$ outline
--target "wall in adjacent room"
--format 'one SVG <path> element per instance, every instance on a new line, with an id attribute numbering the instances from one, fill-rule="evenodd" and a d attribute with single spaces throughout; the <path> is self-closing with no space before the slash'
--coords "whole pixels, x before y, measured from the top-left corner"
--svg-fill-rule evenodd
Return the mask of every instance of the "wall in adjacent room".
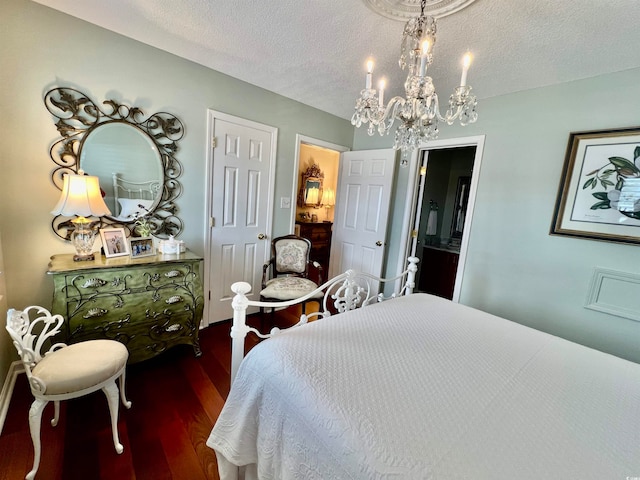
<path id="1" fill-rule="evenodd" d="M 314 163 L 317 164 L 323 174 L 323 189 L 331 189 L 335 192 L 337 186 L 340 156 L 339 152 L 334 151 L 312 145 L 302 144 L 300 148 L 298 170 L 298 189 L 300 190 L 302 183 L 302 176 Z M 334 208 L 315 207 L 296 206 L 296 220 L 301 220 L 299 214 L 304 213 L 308 215 L 317 215 L 319 221 L 327 220 L 333 222 L 334 214 Z"/>
<path id="2" fill-rule="evenodd" d="M 596 267 L 637 274 L 640 263 L 640 246 L 596 241 L 549 235 L 560 178 L 570 132 L 638 126 L 640 68 L 598 77 L 482 100 L 478 103 L 479 121 L 467 127 L 441 127 L 441 139 L 486 135 L 478 188 L 461 293 L 461 302 L 507 318 L 640 363 L 640 322 L 583 308 Z M 408 170 L 400 168 L 397 176 L 387 274 L 395 271 L 404 213 Z M 354 149 L 389 148 L 391 137 L 369 137 L 363 128 L 354 135 Z M 640 296 L 637 284 L 624 289 Z M 630 302 L 621 297 L 617 300 L 622 304 Z"/>

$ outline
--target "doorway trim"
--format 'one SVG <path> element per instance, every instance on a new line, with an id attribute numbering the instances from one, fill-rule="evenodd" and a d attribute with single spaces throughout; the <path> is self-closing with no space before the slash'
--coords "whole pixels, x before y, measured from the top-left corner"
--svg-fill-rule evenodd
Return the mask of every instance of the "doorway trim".
<path id="1" fill-rule="evenodd" d="M 410 205 L 410 208 L 405 209 L 402 230 L 406 234 L 401 237 L 400 254 L 397 260 L 397 270 L 398 274 L 404 270 L 411 247 L 411 234 L 415 221 L 420 180 L 418 162 L 423 156 L 425 151 L 473 146 L 476 148 L 465 223 L 466 223 L 461 241 L 460 252 L 452 300 L 457 303 L 459 302 L 466 261 L 467 252 L 472 223 L 484 145 L 485 135 L 429 141 L 414 151 L 409 164 L 410 170 L 408 184 L 414 187 L 407 189 L 405 205 Z"/>
<path id="2" fill-rule="evenodd" d="M 296 201 L 299 183 L 300 148 L 302 144 L 305 144 L 328 149 L 342 153 L 343 152 L 352 150 L 351 148 L 343 145 L 340 145 L 311 137 L 301 134 L 296 134 L 295 159 L 295 164 L 291 194 L 291 213 L 290 218 L 289 233 L 294 234 L 296 211 Z"/>

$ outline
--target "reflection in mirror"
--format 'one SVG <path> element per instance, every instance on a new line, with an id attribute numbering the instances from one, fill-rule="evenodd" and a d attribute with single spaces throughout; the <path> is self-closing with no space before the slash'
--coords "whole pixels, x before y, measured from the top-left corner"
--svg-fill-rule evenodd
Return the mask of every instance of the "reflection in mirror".
<path id="1" fill-rule="evenodd" d="M 314 179 L 307 179 L 305 187 L 305 205 L 318 205 L 320 200 L 320 191 L 322 187 L 321 181 Z"/>
<path id="2" fill-rule="evenodd" d="M 163 178 L 162 164 L 158 149 L 150 137 L 137 127 L 123 122 L 108 122 L 95 128 L 85 136 L 81 146 L 80 166 L 87 174 L 97 176 L 104 194 L 104 200 L 111 211 L 113 219 L 128 222 L 132 221 L 146 212 L 137 205 L 142 204 L 147 210 L 152 210 L 159 200 Z"/>
<path id="3" fill-rule="evenodd" d="M 183 168 L 174 156 L 178 148 L 177 142 L 184 136 L 184 127 L 178 118 L 167 112 L 158 112 L 146 118 L 139 108 L 122 104 L 112 100 L 104 100 L 102 108 L 77 89 L 59 87 L 46 92 L 44 99 L 45 106 L 56 119 L 55 124 L 61 137 L 51 146 L 50 155 L 56 166 L 52 174 L 52 180 L 58 189 L 62 188 L 64 175 L 70 172 L 75 173 L 82 168 L 88 173 L 99 177 L 106 202 L 112 212 L 111 216 L 101 217 L 94 222 L 94 229 L 110 226 L 122 227 L 129 232 L 133 231 L 134 223 L 139 216 L 144 215 L 154 236 L 161 238 L 178 235 L 183 229 L 182 221 L 177 215 L 177 206 L 175 202 L 182 192 L 182 186 L 178 180 Z M 68 240 L 73 229 L 70 219 L 57 216 L 52 223 L 52 229 L 59 236 Z"/>
<path id="4" fill-rule="evenodd" d="M 302 207 L 309 206 L 319 206 L 322 197 L 323 189 L 323 183 L 324 175 L 317 164 L 313 163 L 302 175 L 302 179 L 298 196 L 298 206 Z"/>
<path id="5" fill-rule="evenodd" d="M 459 176 L 453 213 L 450 236 L 451 238 L 460 239 L 463 234 L 465 222 L 465 216 L 469 197 L 469 193 L 471 181 L 471 176 Z"/>

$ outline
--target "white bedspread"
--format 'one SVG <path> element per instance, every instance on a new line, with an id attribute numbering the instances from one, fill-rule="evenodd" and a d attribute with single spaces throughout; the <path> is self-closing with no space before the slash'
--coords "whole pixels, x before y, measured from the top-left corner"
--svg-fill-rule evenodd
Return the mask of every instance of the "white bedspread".
<path id="1" fill-rule="evenodd" d="M 315 322 L 266 341 L 253 348 L 243 362 L 223 410 L 206 444 L 216 450 L 223 473 L 235 465 L 256 465 L 259 479 L 409 479 L 538 480 L 561 479 L 625 480 L 629 477 L 640 477 L 640 365 L 426 294 L 415 294 Z"/>

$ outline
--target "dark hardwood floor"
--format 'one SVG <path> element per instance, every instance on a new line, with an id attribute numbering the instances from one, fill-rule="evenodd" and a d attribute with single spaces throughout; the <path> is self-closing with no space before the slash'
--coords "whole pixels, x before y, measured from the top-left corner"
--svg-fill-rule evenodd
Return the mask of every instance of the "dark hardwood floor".
<path id="1" fill-rule="evenodd" d="M 128 410 L 120 404 L 118 428 L 124 451 L 121 455 L 116 454 L 112 441 L 107 403 L 103 393 L 97 392 L 81 398 L 61 402 L 60 420 L 56 428 L 49 425 L 53 414 L 53 403 L 46 406 L 42 422 L 42 456 L 36 480 L 87 480 L 110 479 L 118 480 L 219 479 L 215 454 L 205 443 L 228 394 L 230 386 L 230 343 L 229 330 L 232 323 L 228 321 L 215 324 L 199 332 L 203 355 L 196 359 L 190 346 L 177 346 L 150 360 L 127 367 L 126 393 L 133 406 Z M 33 461 L 33 449 L 28 426 L 28 411 L 33 400 L 25 375 L 19 375 L 0 439 L 0 480 L 21 480 L 30 471 Z M 279 326 L 291 325 L 293 316 L 287 311 L 274 317 Z M 248 349 L 255 345 L 257 337 L 251 334 Z M 259 319 L 253 318 L 250 323 L 259 326 Z"/>

